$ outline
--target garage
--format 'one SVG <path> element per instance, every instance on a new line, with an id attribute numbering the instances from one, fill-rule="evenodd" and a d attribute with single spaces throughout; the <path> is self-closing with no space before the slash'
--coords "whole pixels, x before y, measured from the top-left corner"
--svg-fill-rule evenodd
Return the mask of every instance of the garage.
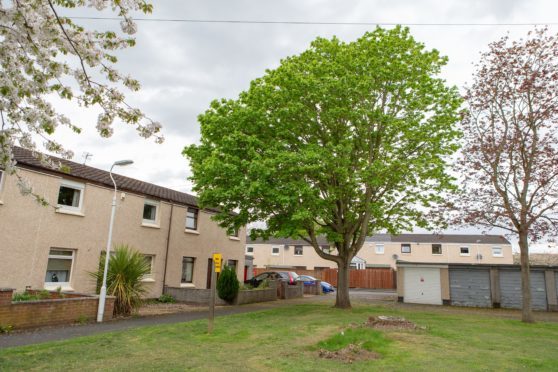
<path id="1" fill-rule="evenodd" d="M 440 268 L 436 267 L 404 267 L 404 302 L 410 303 L 431 304 L 442 304 L 440 274 Z"/>
<path id="2" fill-rule="evenodd" d="M 521 273 L 517 270 L 500 270 L 500 277 L 501 299 L 501 307 L 518 309 L 522 307 L 521 278 Z M 547 300 L 545 283 L 544 272 L 540 271 L 531 271 L 530 275 L 531 281 L 532 308 L 538 310 L 547 310 Z"/>
<path id="3" fill-rule="evenodd" d="M 449 272 L 451 304 L 459 306 L 482 307 L 491 307 L 492 305 L 490 282 L 490 273 L 489 269 L 454 269 L 450 268 Z"/>

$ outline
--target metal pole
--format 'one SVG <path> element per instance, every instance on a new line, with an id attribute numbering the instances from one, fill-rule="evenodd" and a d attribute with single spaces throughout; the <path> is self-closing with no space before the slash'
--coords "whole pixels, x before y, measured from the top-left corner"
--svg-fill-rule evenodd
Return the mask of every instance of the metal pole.
<path id="1" fill-rule="evenodd" d="M 210 299 L 209 308 L 209 309 L 208 332 L 210 335 L 213 330 L 215 310 L 216 283 L 215 261 L 213 258 L 212 262 L 211 281 Z"/>
<path id="2" fill-rule="evenodd" d="M 103 322 L 104 311 L 106 299 L 106 288 L 107 274 L 109 265 L 110 255 L 110 250 L 112 242 L 112 236 L 114 220 L 116 208 L 116 198 L 117 190 L 116 183 L 112 177 L 112 173 L 113 165 L 109 172 L 110 177 L 114 185 L 114 193 L 112 201 L 112 205 L 108 236 L 104 269 L 102 286 L 100 291 L 98 311 L 97 314 L 97 322 Z"/>

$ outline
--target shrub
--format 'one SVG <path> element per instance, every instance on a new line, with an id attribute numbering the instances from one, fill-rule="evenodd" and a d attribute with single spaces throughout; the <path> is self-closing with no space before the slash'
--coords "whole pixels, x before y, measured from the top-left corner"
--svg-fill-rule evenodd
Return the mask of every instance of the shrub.
<path id="1" fill-rule="evenodd" d="M 219 297 L 224 300 L 230 303 L 234 300 L 238 293 L 240 286 L 239 282 L 237 278 L 235 270 L 229 266 L 225 266 L 222 271 L 217 281 L 217 292 Z"/>
<path id="2" fill-rule="evenodd" d="M 150 271 L 150 266 L 141 253 L 131 247 L 124 245 L 120 245 L 115 248 L 114 253 L 110 258 L 107 276 L 107 295 L 115 296 L 114 311 L 114 315 L 129 315 L 141 305 L 141 298 L 145 291 L 144 284 L 142 280 Z M 97 293 L 99 293 L 102 285 L 105 259 L 105 254 L 102 253 L 98 271 L 89 273 L 97 282 Z"/>
<path id="3" fill-rule="evenodd" d="M 176 302 L 175 298 L 171 295 L 167 294 L 164 294 L 160 296 L 157 301 L 163 303 L 174 303 Z"/>

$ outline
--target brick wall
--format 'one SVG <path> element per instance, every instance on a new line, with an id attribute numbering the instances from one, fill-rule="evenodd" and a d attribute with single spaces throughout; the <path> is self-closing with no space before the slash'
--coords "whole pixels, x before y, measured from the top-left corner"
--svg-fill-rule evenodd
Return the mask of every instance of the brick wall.
<path id="1" fill-rule="evenodd" d="M 92 321 L 96 319 L 98 304 L 98 297 L 86 295 L 72 294 L 67 298 L 32 301 L 11 302 L 13 289 L 0 289 L 0 325 L 10 325 L 15 329 L 33 328 L 50 325 L 71 324 L 80 321 Z M 114 300 L 114 296 L 107 296 L 105 305 L 104 320 L 109 320 L 113 318 Z"/>
<path id="2" fill-rule="evenodd" d="M 303 282 L 299 282 L 295 285 L 290 285 L 284 281 L 280 281 L 280 286 L 278 286 L 278 295 L 280 299 L 284 299 L 297 298 L 303 297 L 304 286 Z"/>
<path id="3" fill-rule="evenodd" d="M 321 295 L 322 293 L 321 282 L 320 280 L 316 280 L 313 284 L 307 285 L 303 285 L 303 292 L 304 294 L 315 295 Z"/>

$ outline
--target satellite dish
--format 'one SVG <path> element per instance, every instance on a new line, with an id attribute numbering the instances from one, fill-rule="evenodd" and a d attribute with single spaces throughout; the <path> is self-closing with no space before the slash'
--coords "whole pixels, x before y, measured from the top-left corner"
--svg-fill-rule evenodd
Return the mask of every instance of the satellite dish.
<path id="1" fill-rule="evenodd" d="M 392 257 L 395 261 L 396 260 L 399 258 L 397 254 L 393 254 Z"/>

